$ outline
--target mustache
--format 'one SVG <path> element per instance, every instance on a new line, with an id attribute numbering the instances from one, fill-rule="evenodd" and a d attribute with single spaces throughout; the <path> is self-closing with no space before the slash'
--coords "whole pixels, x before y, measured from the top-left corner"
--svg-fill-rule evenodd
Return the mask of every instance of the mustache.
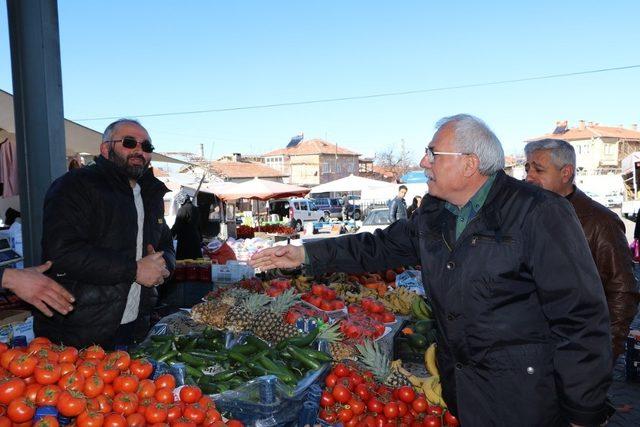
<path id="1" fill-rule="evenodd" d="M 134 153 L 127 156 L 127 160 L 135 158 L 142 160 L 144 162 L 146 161 L 143 155 Z"/>

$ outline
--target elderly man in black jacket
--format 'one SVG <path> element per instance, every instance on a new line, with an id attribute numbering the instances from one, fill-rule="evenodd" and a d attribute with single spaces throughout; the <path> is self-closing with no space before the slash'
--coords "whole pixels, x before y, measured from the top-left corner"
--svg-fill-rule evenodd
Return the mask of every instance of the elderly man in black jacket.
<path id="1" fill-rule="evenodd" d="M 65 315 L 57 314 L 50 318 L 36 313 L 34 321 L 34 332 L 56 342 L 81 347 L 96 343 L 111 348 L 120 345 L 128 345 L 144 337 L 149 327 L 149 315 L 157 297 L 155 286 L 162 284 L 176 264 L 170 231 L 164 220 L 163 196 L 169 189 L 154 176 L 149 166 L 153 149 L 147 130 L 135 120 L 121 119 L 109 125 L 103 135 L 100 153 L 94 165 L 69 171 L 52 184 L 45 198 L 42 242 L 44 259 L 54 261 L 49 274 L 76 297 L 74 310 Z"/>
<path id="2" fill-rule="evenodd" d="M 368 271 L 420 263 L 426 293 L 434 309 L 438 326 L 437 355 L 445 401 L 464 426 L 542 426 L 597 425 L 605 422 L 613 409 L 606 403 L 606 392 L 610 384 L 612 363 L 607 307 L 599 277 L 582 230 L 571 206 L 564 198 L 508 176 L 503 172 L 504 156 L 500 141 L 482 121 L 468 114 L 442 119 L 421 163 L 429 177 L 429 192 L 419 209 L 419 215 L 393 223 L 386 230 L 310 242 L 301 247 L 288 246 L 265 250 L 254 255 L 251 265 L 264 269 L 307 263 L 314 273 L 338 270 L 349 272 Z"/>

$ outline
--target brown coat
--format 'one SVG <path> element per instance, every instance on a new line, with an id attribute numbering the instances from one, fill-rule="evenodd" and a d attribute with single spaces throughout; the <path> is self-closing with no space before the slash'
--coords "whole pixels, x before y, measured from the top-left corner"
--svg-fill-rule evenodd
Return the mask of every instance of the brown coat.
<path id="1" fill-rule="evenodd" d="M 568 197 L 575 210 L 581 224 L 604 288 L 610 314 L 611 330 L 614 357 L 618 356 L 624 352 L 624 344 L 629 331 L 629 326 L 636 313 L 640 299 L 635 278 L 633 274 L 633 263 L 626 238 L 624 225 L 618 216 L 609 209 L 598 203 L 576 188 L 574 193 Z"/>

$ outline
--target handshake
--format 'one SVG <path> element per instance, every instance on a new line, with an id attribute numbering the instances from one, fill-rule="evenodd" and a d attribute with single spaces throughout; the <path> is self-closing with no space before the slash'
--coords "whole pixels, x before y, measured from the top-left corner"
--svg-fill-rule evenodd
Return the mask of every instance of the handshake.
<path id="1" fill-rule="evenodd" d="M 156 252 L 152 245 L 147 245 L 147 251 L 148 255 L 137 261 L 137 265 L 136 282 L 141 285 L 148 287 L 153 287 L 162 284 L 164 281 L 170 274 L 166 266 L 166 263 L 163 257 L 163 252 Z"/>

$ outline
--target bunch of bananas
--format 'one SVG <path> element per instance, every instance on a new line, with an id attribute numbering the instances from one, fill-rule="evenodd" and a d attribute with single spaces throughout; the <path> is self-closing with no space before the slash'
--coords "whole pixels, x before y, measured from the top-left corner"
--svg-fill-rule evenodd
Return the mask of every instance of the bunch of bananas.
<path id="1" fill-rule="evenodd" d="M 427 377 L 419 377 L 410 373 L 402 367 L 398 367 L 398 372 L 405 376 L 416 390 L 423 393 L 430 404 L 434 405 L 438 405 L 446 409 L 447 406 L 442 396 L 442 389 L 439 376 L 435 375 Z"/>
<path id="2" fill-rule="evenodd" d="M 353 293 L 359 293 L 359 285 L 356 285 L 350 282 L 344 281 L 336 282 L 329 282 L 329 288 L 335 290 L 339 297 L 345 299 L 346 294 L 350 292 Z"/>
<path id="3" fill-rule="evenodd" d="M 437 346 L 436 343 L 432 343 L 425 352 L 424 359 L 424 363 L 427 370 L 431 376 L 439 376 L 439 371 L 437 366 L 436 353 Z"/>
<path id="4" fill-rule="evenodd" d="M 423 320 L 432 319 L 432 310 L 424 300 L 420 297 L 417 297 L 412 300 L 411 309 L 411 313 L 416 319 Z"/>
<path id="5" fill-rule="evenodd" d="M 412 307 L 414 300 L 419 299 L 417 295 L 403 287 L 398 287 L 392 291 L 387 292 L 383 298 L 383 303 L 387 309 L 401 315 L 407 315 L 412 313 Z"/>
<path id="6" fill-rule="evenodd" d="M 300 275 L 299 275 L 292 279 L 292 285 L 299 293 L 303 293 L 307 292 L 311 290 L 312 278 L 308 276 Z"/>

